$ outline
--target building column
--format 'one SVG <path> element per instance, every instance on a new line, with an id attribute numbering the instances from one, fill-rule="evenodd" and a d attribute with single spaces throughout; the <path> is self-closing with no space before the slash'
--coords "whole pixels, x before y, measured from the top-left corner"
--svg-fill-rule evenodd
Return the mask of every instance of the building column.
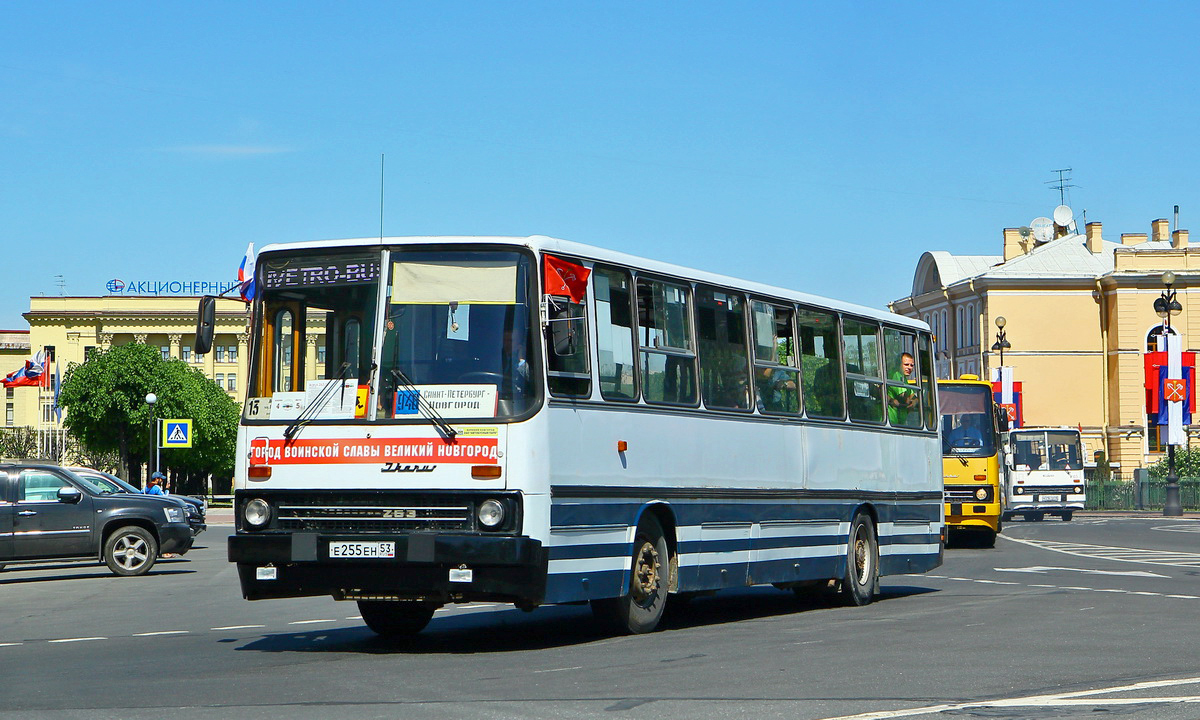
<path id="1" fill-rule="evenodd" d="M 247 396 L 247 389 L 250 381 L 248 369 L 248 349 L 250 336 L 249 332 L 244 332 L 237 335 L 238 358 L 237 362 L 238 382 L 235 398 L 241 405 Z"/>
<path id="2" fill-rule="evenodd" d="M 180 334 L 169 334 L 168 337 L 170 349 L 169 354 L 171 358 L 181 358 L 180 350 L 182 335 Z"/>

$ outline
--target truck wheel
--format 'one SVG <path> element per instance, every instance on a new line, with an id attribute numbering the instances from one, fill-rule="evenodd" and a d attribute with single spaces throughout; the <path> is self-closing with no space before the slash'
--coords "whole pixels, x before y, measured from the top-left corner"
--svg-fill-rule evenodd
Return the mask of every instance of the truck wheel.
<path id="1" fill-rule="evenodd" d="M 382 637 L 392 640 L 397 640 L 411 637 L 425 628 L 438 608 L 438 604 L 410 601 L 375 601 L 359 600 L 357 604 L 364 621 L 371 630 Z"/>
<path id="2" fill-rule="evenodd" d="M 668 595 L 670 564 L 667 544 L 661 525 L 653 515 L 646 514 L 640 522 L 635 536 L 629 587 L 627 593 L 620 597 L 591 600 L 592 611 L 596 618 L 616 631 L 625 634 L 641 634 L 654 630 L 662 617 Z"/>
<path id="3" fill-rule="evenodd" d="M 158 555 L 158 544 L 150 532 L 138 526 L 124 526 L 111 533 L 104 544 L 103 555 L 105 563 L 113 573 L 119 576 L 137 576 L 146 574 L 156 562 Z"/>
<path id="4" fill-rule="evenodd" d="M 874 523 L 868 515 L 860 512 L 853 520 L 848 538 L 847 563 L 846 572 L 841 584 L 842 594 L 847 603 L 856 606 L 863 606 L 871 603 L 877 590 L 879 573 L 878 564 L 879 555 Z"/>

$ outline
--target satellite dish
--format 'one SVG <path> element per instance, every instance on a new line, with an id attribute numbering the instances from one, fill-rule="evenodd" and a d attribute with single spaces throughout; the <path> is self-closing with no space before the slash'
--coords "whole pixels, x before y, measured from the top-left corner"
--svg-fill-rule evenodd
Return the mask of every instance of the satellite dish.
<path id="1" fill-rule="evenodd" d="M 1053 212 L 1053 219 L 1055 224 L 1064 228 L 1069 227 L 1073 219 L 1073 212 L 1067 205 L 1059 205 Z"/>
<path id="2" fill-rule="evenodd" d="M 1028 226 L 1023 226 L 1018 228 L 1018 232 L 1021 238 L 1027 240 L 1032 236 L 1032 229 Z"/>
<path id="3" fill-rule="evenodd" d="M 1043 217 L 1039 217 L 1030 222 L 1030 227 L 1035 241 L 1039 243 L 1044 243 L 1053 239 L 1053 221 L 1049 218 Z"/>

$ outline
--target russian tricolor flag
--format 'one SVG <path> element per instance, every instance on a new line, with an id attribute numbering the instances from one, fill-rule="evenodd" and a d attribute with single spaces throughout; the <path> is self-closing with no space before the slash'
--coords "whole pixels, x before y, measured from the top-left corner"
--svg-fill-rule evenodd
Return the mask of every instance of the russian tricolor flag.
<path id="1" fill-rule="evenodd" d="M 238 280 L 240 284 L 240 295 L 243 300 L 247 302 L 252 301 L 255 295 L 255 286 L 254 273 L 255 259 L 253 242 L 248 244 L 245 255 L 238 269 Z"/>

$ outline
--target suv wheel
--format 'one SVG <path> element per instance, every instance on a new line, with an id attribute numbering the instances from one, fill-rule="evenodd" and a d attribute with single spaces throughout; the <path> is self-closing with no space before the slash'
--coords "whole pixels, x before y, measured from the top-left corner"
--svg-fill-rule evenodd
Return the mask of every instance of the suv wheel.
<path id="1" fill-rule="evenodd" d="M 105 542 L 103 554 L 105 562 L 113 573 L 120 576 L 133 576 L 142 575 L 149 571 L 156 561 L 158 554 L 158 544 L 149 532 L 139 526 L 124 526 L 112 533 Z"/>

